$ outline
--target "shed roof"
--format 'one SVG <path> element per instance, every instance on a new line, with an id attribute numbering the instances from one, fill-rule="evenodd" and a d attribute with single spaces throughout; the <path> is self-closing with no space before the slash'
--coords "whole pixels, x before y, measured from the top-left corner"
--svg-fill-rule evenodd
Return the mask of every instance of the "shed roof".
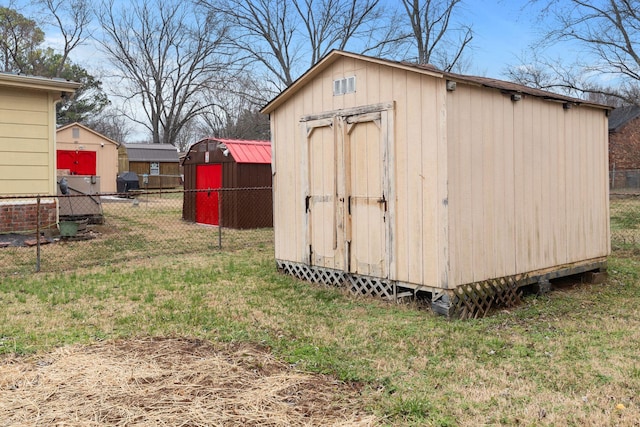
<path id="1" fill-rule="evenodd" d="M 228 149 L 230 154 L 237 163 L 267 164 L 271 163 L 271 142 L 262 140 L 244 140 L 215 138 L 207 138 L 198 142 L 211 141 L 216 142 L 224 146 Z"/>
<path id="2" fill-rule="evenodd" d="M 609 132 L 613 133 L 617 132 L 624 126 L 629 122 L 639 117 L 640 117 L 640 106 L 624 106 L 615 109 L 610 113 L 609 118 Z"/>
<path id="3" fill-rule="evenodd" d="M 338 50 L 333 50 L 286 89 L 264 106 L 261 112 L 267 114 L 274 110 L 288 99 L 296 91 L 338 59 L 342 57 L 352 58 L 402 69 L 423 74 L 426 74 L 459 82 L 492 88 L 511 93 L 519 93 L 538 97 L 554 101 L 586 105 L 604 109 L 612 109 L 609 106 L 558 94 L 506 81 L 485 77 L 464 75 L 442 71 L 430 64 L 422 65 L 400 61 L 387 60 Z"/>
<path id="4" fill-rule="evenodd" d="M 128 160 L 136 162 L 173 162 L 178 163 L 179 161 L 177 150 L 175 146 L 168 144 L 155 144 L 133 143 L 128 143 L 123 145 L 125 146 L 127 151 Z"/>
<path id="5" fill-rule="evenodd" d="M 530 87 L 512 82 L 485 77 L 465 75 L 448 72 L 442 74 L 448 79 L 468 83 L 501 90 L 510 93 L 517 93 L 529 95 L 549 100 L 561 102 L 566 102 L 574 104 L 582 104 L 610 110 L 610 106 L 559 94 L 540 89 Z"/>

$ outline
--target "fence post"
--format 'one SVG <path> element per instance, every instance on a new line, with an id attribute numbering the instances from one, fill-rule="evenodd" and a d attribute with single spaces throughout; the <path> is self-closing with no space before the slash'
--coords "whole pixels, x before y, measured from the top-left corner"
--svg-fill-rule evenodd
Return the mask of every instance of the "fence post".
<path id="1" fill-rule="evenodd" d="M 615 167 L 615 163 L 613 163 L 612 167 L 610 183 L 610 189 L 615 189 L 615 178 L 616 172 Z"/>
<path id="2" fill-rule="evenodd" d="M 41 202 L 40 195 L 37 196 L 36 215 L 36 272 L 40 272 L 41 253 L 40 242 L 40 206 Z"/>
<path id="3" fill-rule="evenodd" d="M 222 249 L 222 206 L 221 193 L 219 189 L 217 189 L 218 201 L 218 245 L 219 249 Z"/>

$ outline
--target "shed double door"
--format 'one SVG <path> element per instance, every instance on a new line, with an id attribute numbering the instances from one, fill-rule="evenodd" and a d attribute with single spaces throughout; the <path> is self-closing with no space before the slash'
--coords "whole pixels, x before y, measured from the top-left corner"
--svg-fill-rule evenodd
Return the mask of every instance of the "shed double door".
<path id="1" fill-rule="evenodd" d="M 390 233 L 388 216 L 390 195 L 388 154 L 389 148 L 389 110 L 378 111 L 339 115 L 306 121 L 304 125 L 307 154 L 308 173 L 305 206 L 309 263 L 316 266 L 346 271 L 355 274 L 385 278 L 389 277 L 390 244 Z"/>
<path id="2" fill-rule="evenodd" d="M 96 175 L 96 151 L 65 150 L 56 150 L 57 169 L 69 170 L 70 175 Z"/>

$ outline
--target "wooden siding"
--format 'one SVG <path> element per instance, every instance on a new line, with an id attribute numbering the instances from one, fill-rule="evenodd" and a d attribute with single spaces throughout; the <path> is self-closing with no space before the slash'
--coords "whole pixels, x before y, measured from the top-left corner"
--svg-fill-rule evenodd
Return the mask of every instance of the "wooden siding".
<path id="1" fill-rule="evenodd" d="M 0 194 L 5 195 L 56 194 L 54 136 L 55 130 L 54 99 L 48 92 L 15 88 L 0 87 Z"/>
<path id="2" fill-rule="evenodd" d="M 242 189 L 237 191 L 222 191 L 220 203 L 222 211 L 221 226 L 239 229 L 272 227 L 273 222 L 272 193 L 271 189 L 263 190 L 248 190 L 244 188 L 271 187 L 271 171 L 270 164 L 240 164 L 234 162 L 223 164 L 222 171 L 223 188 L 232 189 Z"/>
<path id="3" fill-rule="evenodd" d="M 509 94 L 468 81 L 458 81 L 456 91 L 447 91 L 445 77 L 346 55 L 311 71 L 312 79 L 305 79 L 270 108 L 274 201 L 275 258 L 279 260 L 353 272 L 346 262 L 340 262 L 340 235 L 350 244 L 349 223 L 341 224 L 340 199 L 340 188 L 348 185 L 349 171 L 342 170 L 349 162 L 343 127 L 349 116 L 386 103 L 389 107 L 388 159 L 381 166 L 389 171 L 388 251 L 388 278 L 415 287 L 450 289 L 468 283 L 565 266 L 606 256 L 609 252 L 609 233 L 607 167 L 607 119 L 603 108 L 583 105 L 564 110 L 562 103 L 524 94 L 521 101 L 512 101 Z M 356 76 L 356 93 L 333 96 L 333 80 Z M 371 269 L 362 274 L 375 276 L 377 270 Z M 309 243 L 322 251 L 314 252 Z"/>
<path id="4" fill-rule="evenodd" d="M 585 107 L 564 108 L 561 103 L 548 102 L 534 97 L 525 97 L 520 101 L 512 101 L 508 94 L 458 83 L 456 91 L 448 95 L 449 197 L 452 286 L 549 268 L 605 256 L 609 253 L 609 229 L 607 175 L 606 117 L 604 110 Z"/>
<path id="5" fill-rule="evenodd" d="M 180 166 L 178 162 L 174 162 L 168 163 L 164 162 L 160 162 L 160 175 L 150 175 L 150 162 L 139 162 L 129 161 L 129 171 L 137 174 L 139 178 L 139 184 L 141 189 L 167 189 L 179 187 L 181 185 L 180 170 Z M 143 183 L 143 175 L 148 173 L 148 184 Z"/>
<path id="6" fill-rule="evenodd" d="M 308 249 L 306 245 L 304 185 L 306 179 L 300 165 L 304 159 L 302 133 L 293 127 L 303 116 L 388 102 L 395 105 L 390 117 L 394 123 L 390 132 L 396 146 L 389 155 L 390 166 L 396 171 L 393 184 L 395 208 L 392 229 L 394 234 L 391 245 L 393 264 L 388 276 L 395 280 L 417 284 L 425 283 L 446 285 L 448 278 L 447 258 L 446 149 L 444 129 L 445 111 L 445 94 L 443 85 L 434 77 L 409 72 L 350 58 L 344 58 L 336 61 L 271 114 L 274 166 L 274 219 L 276 258 L 304 263 L 308 262 Z M 357 92 L 333 97 L 333 80 L 356 75 Z M 325 159 L 322 165 L 332 160 Z"/>
<path id="7" fill-rule="evenodd" d="M 57 131 L 56 140 L 56 150 L 71 150 L 75 151 L 79 149 L 96 152 L 96 175 L 100 176 L 100 192 L 114 193 L 117 189 L 118 159 L 118 146 L 108 139 L 82 126 L 75 126 L 71 125 Z M 79 138 L 73 138 L 73 129 L 77 127 L 79 131 Z"/>
<path id="8" fill-rule="evenodd" d="M 240 189 L 272 186 L 271 175 L 271 164 L 255 164 L 251 163 L 237 164 L 231 156 L 224 156 L 214 141 L 200 143 L 192 147 L 183 163 L 184 177 L 184 190 L 197 190 L 196 179 L 196 169 L 198 165 L 211 164 L 222 164 L 222 189 Z M 222 226 L 239 229 L 273 227 L 273 206 L 272 191 L 266 190 L 240 190 L 238 191 L 222 191 L 220 201 L 222 210 L 221 215 Z M 194 222 L 196 221 L 196 193 L 185 192 L 183 204 L 183 219 Z M 205 164 L 205 151 L 209 151 L 209 162 Z"/>
<path id="9" fill-rule="evenodd" d="M 129 172 L 129 161 L 127 152 L 125 144 L 121 144 L 118 148 L 118 175 L 120 175 L 126 172 Z"/>

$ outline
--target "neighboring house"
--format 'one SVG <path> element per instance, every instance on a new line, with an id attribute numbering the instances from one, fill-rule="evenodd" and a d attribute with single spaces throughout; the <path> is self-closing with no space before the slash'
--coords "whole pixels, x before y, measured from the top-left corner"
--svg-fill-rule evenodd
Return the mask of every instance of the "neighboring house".
<path id="1" fill-rule="evenodd" d="M 139 177 L 141 189 L 175 188 L 181 185 L 180 168 L 178 153 L 177 149 L 173 145 L 164 144 L 125 143 L 121 145 L 119 149 L 119 173 L 130 172 L 136 173 Z"/>
<path id="2" fill-rule="evenodd" d="M 24 232 L 37 230 L 36 218 L 40 218 L 40 228 L 54 227 L 57 221 L 57 203 L 55 197 L 57 193 L 55 146 L 56 124 L 56 111 L 55 104 L 63 98 L 72 94 L 81 84 L 64 80 L 0 73 L 0 196 L 42 196 L 38 216 L 36 198 L 22 199 L 0 199 L 0 232 Z"/>
<path id="3" fill-rule="evenodd" d="M 57 152 L 57 167 L 59 175 L 87 175 L 99 177 L 99 183 L 98 192 L 107 193 L 116 192 L 116 181 L 118 173 L 118 151 L 119 143 L 79 123 L 73 123 L 58 129 L 56 146 Z"/>
<path id="4" fill-rule="evenodd" d="M 390 61 L 334 50 L 261 110 L 270 115 L 273 156 L 275 258 L 280 269 L 298 277 L 323 283 L 348 284 L 354 291 L 389 298 L 420 293 L 431 298 L 434 309 L 444 314 L 481 312 L 498 300 L 517 301 L 517 287 L 533 283 L 546 290 L 550 278 L 604 268 L 609 251 L 609 205 L 607 179 L 607 132 L 609 107 L 497 80 L 442 72 L 432 67 Z"/>
<path id="5" fill-rule="evenodd" d="M 259 141 L 206 138 L 191 146 L 181 163 L 184 169 L 184 190 L 202 190 L 222 188 L 226 191 L 184 192 L 183 219 L 194 222 L 240 229 L 271 227 L 273 222 L 271 182 L 271 143 L 267 141 Z"/>
<path id="6" fill-rule="evenodd" d="M 640 107 L 636 106 L 623 106 L 612 111 L 609 117 L 609 168 L 611 175 L 611 188 L 640 188 Z"/>

